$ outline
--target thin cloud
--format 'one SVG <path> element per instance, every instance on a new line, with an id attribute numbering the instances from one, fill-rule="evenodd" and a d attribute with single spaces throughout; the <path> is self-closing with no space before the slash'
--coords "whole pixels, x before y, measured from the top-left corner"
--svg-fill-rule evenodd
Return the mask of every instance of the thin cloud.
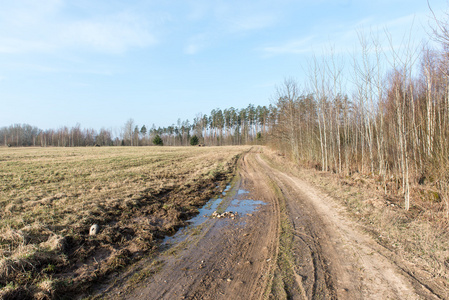
<path id="1" fill-rule="evenodd" d="M 190 38 L 188 42 L 186 47 L 184 47 L 184 53 L 189 55 L 193 55 L 196 54 L 206 47 L 210 43 L 211 39 L 212 38 L 208 38 L 206 34 L 199 34 Z"/>
<path id="2" fill-rule="evenodd" d="M 302 54 L 311 51 L 310 45 L 313 40 L 313 36 L 309 36 L 301 39 L 296 40 L 292 40 L 280 45 L 276 46 L 269 46 L 259 49 L 263 52 L 264 56 L 269 56 L 285 54 Z"/>
<path id="3" fill-rule="evenodd" d="M 90 51 L 109 53 L 122 53 L 132 48 L 153 46 L 158 42 L 154 29 L 143 16 L 131 12 L 123 13 L 110 13 L 106 15 L 99 15 L 92 17 L 83 18 L 65 15 L 61 1 L 47 1 L 43 8 L 37 9 L 34 5 L 17 7 L 18 6 L 4 7 L 0 17 L 0 53 L 21 53 L 52 52 L 61 49 L 81 48 Z M 9 15 L 14 14 L 14 19 Z"/>
<path id="4" fill-rule="evenodd" d="M 34 52 L 47 52 L 52 51 L 55 47 L 51 43 L 47 42 L 32 40 L 28 40 L 16 38 L 4 37 L 0 37 L 0 53 L 11 54 L 19 53 Z"/>
<path id="5" fill-rule="evenodd" d="M 424 36 L 424 32 L 422 32 L 422 24 L 427 18 L 426 14 L 422 13 L 398 17 L 398 18 L 376 23 L 376 19 L 369 17 L 346 24 L 323 24 L 322 26 L 315 28 L 311 35 L 302 38 L 294 39 L 275 45 L 267 46 L 257 49 L 262 52 L 262 57 L 268 57 L 277 55 L 292 54 L 302 54 L 317 51 L 325 52 L 329 45 L 332 45 L 333 53 L 337 54 L 353 52 L 359 45 L 359 34 L 366 34 L 379 37 L 382 42 L 386 44 L 386 32 L 392 36 L 392 40 L 401 42 L 406 34 L 408 34 L 413 28 L 414 36 Z M 329 32 L 329 28 L 334 28 L 334 32 Z M 398 44 L 393 47 L 398 48 L 402 46 Z M 420 31 L 423 35 L 418 35 Z M 328 39 L 324 41 L 323 37 Z M 384 50 L 388 50 L 387 46 Z"/>
<path id="6" fill-rule="evenodd" d="M 64 30 L 59 33 L 64 47 L 80 47 L 101 52 L 120 53 L 124 52 L 130 48 L 151 46 L 157 44 L 157 39 L 147 30 L 143 24 L 136 22 L 130 22 L 131 16 L 124 18 L 120 16 L 114 16 L 105 20 L 99 21 L 93 20 L 79 21 L 66 25 Z"/>
<path id="7" fill-rule="evenodd" d="M 233 31 L 246 31 L 264 29 L 269 27 L 275 24 L 277 20 L 276 16 L 268 14 L 258 14 L 254 15 L 248 15 L 232 18 L 229 23 L 230 23 L 230 29 Z"/>
<path id="8" fill-rule="evenodd" d="M 186 46 L 184 50 L 184 53 L 191 55 L 193 55 L 199 52 L 201 48 L 200 45 L 196 44 L 190 44 Z"/>

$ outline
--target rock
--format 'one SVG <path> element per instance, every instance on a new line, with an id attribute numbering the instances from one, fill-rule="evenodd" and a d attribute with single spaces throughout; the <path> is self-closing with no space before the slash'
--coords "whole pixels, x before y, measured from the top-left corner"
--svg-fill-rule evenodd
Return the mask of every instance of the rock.
<path id="1" fill-rule="evenodd" d="M 228 211 L 221 214 L 215 211 L 212 214 L 212 218 L 230 218 L 234 220 L 238 215 L 238 213 L 236 212 L 230 212 Z"/>
<path id="2" fill-rule="evenodd" d="M 98 234 L 99 232 L 99 225 L 97 224 L 95 224 L 90 227 L 89 235 L 93 236 L 94 235 Z"/>

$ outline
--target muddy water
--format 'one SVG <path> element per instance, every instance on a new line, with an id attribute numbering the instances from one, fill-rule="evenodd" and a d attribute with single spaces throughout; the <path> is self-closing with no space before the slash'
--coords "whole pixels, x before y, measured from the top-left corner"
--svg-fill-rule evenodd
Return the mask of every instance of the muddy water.
<path id="1" fill-rule="evenodd" d="M 251 213 L 257 210 L 258 206 L 267 204 L 264 202 L 259 200 L 255 200 L 245 199 L 243 200 L 235 199 L 233 200 L 232 200 L 226 211 L 237 213 L 240 215 L 243 215 Z"/>
<path id="2" fill-rule="evenodd" d="M 212 218 L 212 214 L 216 211 L 220 213 L 229 212 L 237 213 L 237 217 L 235 221 L 239 221 L 240 219 L 252 214 L 259 209 L 261 205 L 265 205 L 265 202 L 258 200 L 244 199 L 246 194 L 250 194 L 248 191 L 238 188 L 238 185 L 233 186 L 227 185 L 220 198 L 211 198 L 199 211 L 198 215 L 188 221 L 189 225 L 180 229 L 175 235 L 166 237 L 163 242 L 163 246 L 168 247 L 172 246 L 185 240 L 196 228 L 200 228 L 203 223 Z M 223 218 L 215 221 L 224 222 L 231 220 L 227 218 Z M 245 225 L 244 221 L 241 225 Z"/>

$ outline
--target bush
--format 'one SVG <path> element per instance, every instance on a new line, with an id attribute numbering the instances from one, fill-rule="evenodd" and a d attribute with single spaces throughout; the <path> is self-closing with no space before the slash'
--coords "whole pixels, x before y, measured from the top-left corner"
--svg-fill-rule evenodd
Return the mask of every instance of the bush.
<path id="1" fill-rule="evenodd" d="M 199 138 L 195 135 L 191 137 L 190 140 L 190 145 L 194 146 L 199 144 Z"/>
<path id="2" fill-rule="evenodd" d="M 154 145 L 163 146 L 163 141 L 159 135 L 156 135 L 153 140 L 153 143 Z"/>

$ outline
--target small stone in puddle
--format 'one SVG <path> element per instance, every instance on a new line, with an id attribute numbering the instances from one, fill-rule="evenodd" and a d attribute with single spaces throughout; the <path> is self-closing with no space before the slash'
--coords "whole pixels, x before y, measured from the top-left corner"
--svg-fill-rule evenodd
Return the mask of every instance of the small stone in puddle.
<path id="1" fill-rule="evenodd" d="M 230 218 L 234 220 L 238 214 L 239 213 L 229 211 L 222 213 L 221 214 L 216 211 L 215 210 L 212 214 L 212 218 Z"/>

